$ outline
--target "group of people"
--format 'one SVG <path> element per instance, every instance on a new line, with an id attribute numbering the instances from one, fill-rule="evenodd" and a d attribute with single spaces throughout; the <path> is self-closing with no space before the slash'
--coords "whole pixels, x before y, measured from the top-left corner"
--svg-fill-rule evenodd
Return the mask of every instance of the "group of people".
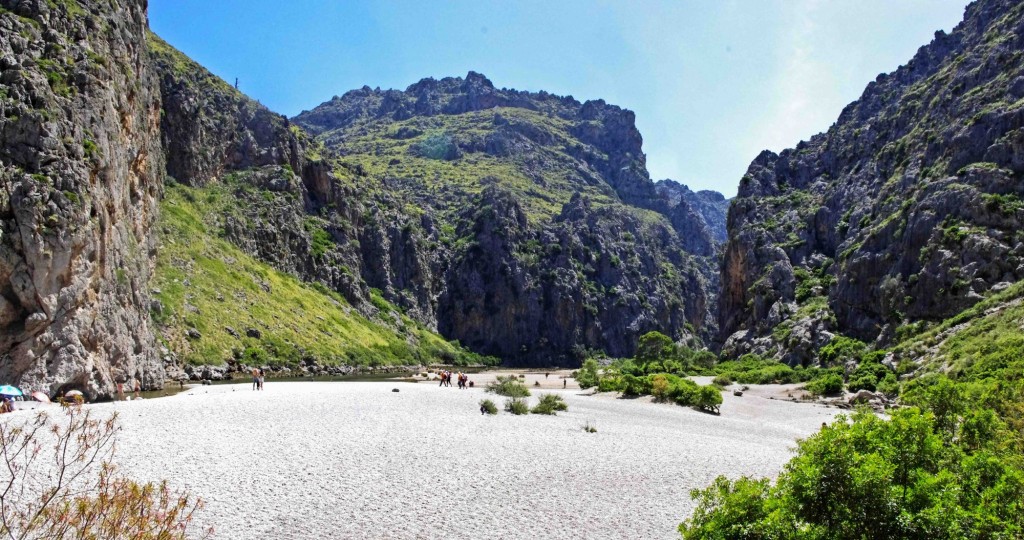
<path id="1" fill-rule="evenodd" d="M 252 368 L 253 386 L 253 390 L 263 390 L 264 383 L 265 377 L 265 372 L 263 368 Z"/>
<path id="2" fill-rule="evenodd" d="M 456 376 L 458 387 L 462 389 L 473 387 L 473 382 L 469 381 L 469 375 L 461 372 L 455 373 L 445 370 L 439 371 L 440 381 L 439 386 L 451 386 L 451 380 L 453 376 Z"/>
<path id="3" fill-rule="evenodd" d="M 141 399 L 141 384 L 139 380 L 134 377 L 131 381 L 131 389 L 135 399 Z M 117 400 L 125 400 L 125 383 L 119 380 L 116 384 L 117 396 Z"/>

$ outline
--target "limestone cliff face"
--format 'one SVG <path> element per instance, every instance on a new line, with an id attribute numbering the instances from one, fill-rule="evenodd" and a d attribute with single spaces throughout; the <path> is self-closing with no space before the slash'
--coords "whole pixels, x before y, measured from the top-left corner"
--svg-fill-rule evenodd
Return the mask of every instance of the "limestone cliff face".
<path id="1" fill-rule="evenodd" d="M 779 356 L 795 364 L 812 361 L 816 350 L 838 332 L 883 345 L 893 342 L 896 328 L 910 322 L 943 319 L 971 305 L 996 284 L 1024 279 L 1024 238 L 1021 234 L 1024 154 L 1024 4 L 1001 0 L 980 0 L 967 7 L 964 21 L 949 34 L 940 32 L 908 64 L 869 83 L 861 98 L 847 107 L 830 130 L 777 155 L 766 151 L 751 164 L 728 216 L 729 239 L 724 254 L 719 324 L 727 353 L 753 351 Z"/>
<path id="2" fill-rule="evenodd" d="M 345 181 L 364 196 L 364 217 L 358 221 L 360 257 L 359 278 L 425 323 L 474 350 L 520 364 L 573 364 L 591 349 L 621 356 L 631 355 L 638 335 L 656 329 L 682 340 L 709 338 L 715 334 L 715 320 L 710 314 L 717 295 L 716 240 L 678 184 L 664 194 L 649 178 L 633 113 L 599 100 L 581 103 L 570 97 L 497 88 L 481 74 L 471 72 L 464 78 L 424 79 L 403 91 L 362 88 L 337 97 L 292 119 L 335 154 L 352 176 Z"/>
<path id="3" fill-rule="evenodd" d="M 163 385 L 164 368 L 154 351 L 147 286 L 153 247 L 151 228 L 161 190 L 164 164 L 160 144 L 160 104 L 146 49 L 146 6 L 144 1 L 40 0 L 1 0 L 0 5 L 0 165 L 0 380 L 51 393 L 75 387 L 95 397 L 111 394 L 116 380 L 139 379 L 147 389 Z"/>

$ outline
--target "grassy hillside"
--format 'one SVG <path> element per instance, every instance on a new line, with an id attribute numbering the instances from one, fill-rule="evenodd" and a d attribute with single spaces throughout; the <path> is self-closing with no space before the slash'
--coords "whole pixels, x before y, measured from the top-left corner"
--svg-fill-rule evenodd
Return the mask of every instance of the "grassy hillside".
<path id="1" fill-rule="evenodd" d="M 413 202 L 426 202 L 444 212 L 449 201 L 455 209 L 470 196 L 481 192 L 488 177 L 517 195 L 530 216 L 542 222 L 553 218 L 577 191 L 590 197 L 593 205 L 600 207 L 617 200 L 611 189 L 601 178 L 600 173 L 585 166 L 569 154 L 583 146 L 571 133 L 571 122 L 536 111 L 517 108 L 503 107 L 484 111 L 468 112 L 463 114 L 416 117 L 400 121 L 390 119 L 369 119 L 349 127 L 321 134 L 317 139 L 343 149 L 345 163 L 360 167 L 371 176 L 382 181 L 382 188 L 403 194 Z M 595 159 L 608 160 L 607 156 L 601 155 Z"/>
<path id="2" fill-rule="evenodd" d="M 190 364 L 221 364 L 232 358 L 251 364 L 295 364 L 310 358 L 322 364 L 377 365 L 445 362 L 464 364 L 486 362 L 490 360 L 471 354 L 415 323 L 374 292 L 373 299 L 381 314 L 378 320 L 370 320 L 352 309 L 340 295 L 317 283 L 305 283 L 249 256 L 219 236 L 215 220 L 233 205 L 228 188 L 218 184 L 197 190 L 179 185 L 169 186 L 162 204 L 159 226 L 161 244 L 151 286 L 162 307 L 154 307 L 153 318 L 160 325 L 163 342 Z"/>

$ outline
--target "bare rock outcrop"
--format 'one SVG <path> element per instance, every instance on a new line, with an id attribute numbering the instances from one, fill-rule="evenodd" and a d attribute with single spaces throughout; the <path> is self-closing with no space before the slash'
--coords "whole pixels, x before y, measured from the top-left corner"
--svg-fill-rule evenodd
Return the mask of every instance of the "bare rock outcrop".
<path id="1" fill-rule="evenodd" d="M 150 299 L 147 289 L 153 246 L 151 229 L 161 191 L 164 163 L 159 139 L 160 103 L 146 48 L 146 6 L 144 1 L 103 2 L 91 0 L 48 2 L 40 0 L 1 0 L 0 5 L 0 165 L 0 381 L 54 394 L 74 387 L 94 398 L 112 394 L 116 380 L 138 379 L 144 388 L 158 388 L 164 383 L 164 365 L 157 355 L 149 315 Z"/>
<path id="2" fill-rule="evenodd" d="M 946 318 L 974 304 L 995 284 L 1024 279 L 1024 241 L 1020 226 L 1024 218 L 1021 176 L 1024 172 L 1024 4 L 1006 0 L 980 0 L 967 7 L 964 21 L 948 34 L 941 31 L 904 66 L 869 83 L 860 99 L 847 106 L 831 129 L 778 154 L 763 152 L 749 167 L 728 215 L 729 237 L 722 266 L 722 294 L 719 313 L 720 337 L 728 353 L 767 352 L 780 357 L 783 351 L 806 350 L 807 354 L 787 355 L 791 363 L 814 361 L 814 351 L 830 333 L 840 333 L 884 346 L 896 340 L 896 329 L 905 324 Z"/>

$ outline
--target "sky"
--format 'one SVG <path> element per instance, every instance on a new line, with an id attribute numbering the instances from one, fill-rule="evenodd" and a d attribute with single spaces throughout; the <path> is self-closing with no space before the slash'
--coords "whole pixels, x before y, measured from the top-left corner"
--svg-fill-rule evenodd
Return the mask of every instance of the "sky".
<path id="1" fill-rule="evenodd" d="M 672 178 L 696 190 L 712 189 L 732 197 L 749 163 L 765 148 L 778 152 L 829 128 L 846 104 L 857 99 L 868 82 L 906 62 L 941 29 L 949 32 L 962 18 L 966 0 L 389 0 L 149 0 L 150 27 L 170 43 L 233 85 L 237 76 L 241 90 L 277 112 L 291 116 L 361 86 L 404 89 L 424 77 L 464 76 L 469 70 L 483 73 L 498 87 L 571 95 L 580 101 L 599 99 L 635 111 L 652 179 Z"/>

